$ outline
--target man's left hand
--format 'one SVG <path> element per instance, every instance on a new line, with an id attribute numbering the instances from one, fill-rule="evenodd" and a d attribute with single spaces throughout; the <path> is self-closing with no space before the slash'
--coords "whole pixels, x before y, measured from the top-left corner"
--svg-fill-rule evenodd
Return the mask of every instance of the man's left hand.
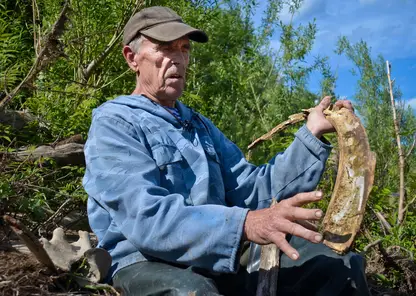
<path id="1" fill-rule="evenodd" d="M 319 104 L 319 105 L 312 109 L 308 117 L 306 125 L 313 135 L 319 138 L 324 134 L 334 132 L 335 130 L 331 123 L 325 118 L 323 111 L 328 108 L 331 102 L 331 96 L 325 96 Z M 335 103 L 336 106 L 349 109 L 352 112 L 354 112 L 353 106 L 349 100 L 340 100 Z"/>

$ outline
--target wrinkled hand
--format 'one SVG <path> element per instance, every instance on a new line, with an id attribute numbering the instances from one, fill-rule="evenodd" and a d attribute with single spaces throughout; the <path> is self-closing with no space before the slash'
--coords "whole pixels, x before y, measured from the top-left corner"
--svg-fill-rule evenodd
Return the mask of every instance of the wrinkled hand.
<path id="1" fill-rule="evenodd" d="M 328 108 L 331 102 L 331 97 L 326 95 L 319 104 L 319 105 L 314 108 L 313 109 L 308 116 L 306 127 L 310 130 L 312 134 L 319 138 L 324 134 L 334 132 L 335 130 L 331 123 L 325 118 L 323 111 Z M 337 106 L 349 109 L 352 113 L 354 111 L 353 107 L 350 101 L 346 100 L 340 100 L 335 103 L 336 107 Z"/>
<path id="2" fill-rule="evenodd" d="M 318 209 L 306 209 L 300 207 L 306 204 L 318 201 L 322 198 L 322 192 L 318 191 L 301 193 L 282 201 L 269 208 L 253 211 L 249 211 L 247 215 L 244 227 L 244 239 L 262 245 L 273 243 L 289 257 L 295 260 L 299 258 L 299 253 L 290 245 L 286 239 L 286 234 L 291 234 L 295 236 L 300 237 L 315 243 L 319 243 L 322 239 L 322 235 L 314 231 L 317 229 L 303 227 L 307 225 L 304 220 L 318 220 L 323 216 L 323 212 Z"/>

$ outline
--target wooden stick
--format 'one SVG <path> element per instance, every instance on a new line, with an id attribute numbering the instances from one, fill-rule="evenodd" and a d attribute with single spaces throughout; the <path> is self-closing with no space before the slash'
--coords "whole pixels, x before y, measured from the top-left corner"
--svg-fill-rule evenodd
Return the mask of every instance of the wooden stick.
<path id="1" fill-rule="evenodd" d="M 383 215 L 383 214 L 377 211 L 375 211 L 375 214 L 377 218 L 378 218 L 382 225 L 385 229 L 388 234 L 391 234 L 392 230 L 392 227 Z"/>
<path id="2" fill-rule="evenodd" d="M 361 255 L 365 255 L 365 253 L 367 253 L 369 249 L 370 249 L 375 246 L 380 244 L 383 240 L 384 239 L 379 239 L 375 241 L 370 243 L 364 247 L 363 252 L 362 250 Z"/>
<path id="3" fill-rule="evenodd" d="M 274 244 L 269 244 L 261 247 L 261 254 L 258 283 L 257 287 L 256 296 L 275 296 L 277 293 L 277 289 L 278 273 L 280 262 L 280 249 Z M 277 203 L 276 199 L 273 199 L 271 206 L 275 205 Z"/>

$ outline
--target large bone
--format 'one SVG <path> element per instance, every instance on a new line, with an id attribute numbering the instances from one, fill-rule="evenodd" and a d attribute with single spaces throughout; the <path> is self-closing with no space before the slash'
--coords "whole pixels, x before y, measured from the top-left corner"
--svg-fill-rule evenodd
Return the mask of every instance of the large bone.
<path id="1" fill-rule="evenodd" d="M 373 184 L 376 159 L 375 153 L 371 152 L 365 129 L 356 115 L 344 108 L 338 109 L 334 107 L 334 109 L 330 108 L 324 111 L 326 117 L 336 129 L 339 148 L 339 164 L 337 177 L 332 196 L 323 221 L 323 229 L 324 239 L 323 243 L 339 253 L 344 253 L 349 250 L 360 227 L 365 211 L 367 201 Z"/>
<path id="2" fill-rule="evenodd" d="M 376 159 L 375 153 L 371 152 L 365 129 L 356 115 L 347 109 L 331 105 L 324 113 L 326 117 L 336 129 L 339 147 L 339 164 L 337 177 L 330 203 L 323 221 L 324 244 L 328 246 L 338 253 L 344 253 L 349 250 L 360 227 L 365 211 L 366 204 L 373 184 Z M 275 245 L 262 246 L 260 265 L 261 270 L 257 290 L 257 295 L 269 296 L 276 295 L 276 282 L 279 265 L 278 255 L 279 251 Z M 291 115 L 288 120 L 278 125 L 269 132 L 253 142 L 248 146 L 249 156 L 252 149 L 262 142 L 269 139 L 290 125 L 306 119 L 311 110 L 311 108 L 300 113 Z M 270 270 L 274 273 L 274 278 L 270 278 Z"/>
<path id="3" fill-rule="evenodd" d="M 88 235 L 88 232 L 84 231 L 79 231 L 79 237 L 78 241 L 69 244 L 65 237 L 64 232 L 62 228 L 56 228 L 53 232 L 52 238 L 49 242 L 46 238 L 41 238 L 40 240 L 44 248 L 53 262 L 55 266 L 59 268 L 64 271 L 70 271 L 72 265 L 82 257 L 87 250 L 91 249 L 91 246 Z"/>
<path id="4" fill-rule="evenodd" d="M 52 239 L 49 242 L 46 238 L 41 238 L 42 244 L 55 266 L 59 267 L 62 271 L 72 271 L 74 264 L 79 262 L 84 259 L 85 259 L 88 266 L 87 272 L 83 275 L 91 282 L 96 283 L 104 279 L 111 265 L 112 258 L 106 250 L 98 248 L 92 248 L 91 245 L 88 232 L 84 231 L 78 231 L 79 237 L 78 241 L 70 243 L 66 240 L 63 229 L 61 227 L 54 230 Z"/>
<path id="5" fill-rule="evenodd" d="M 106 276 L 111 266 L 112 258 L 106 250 L 99 248 L 91 248 L 91 245 L 88 232 L 84 231 L 79 231 L 79 238 L 77 242 L 70 243 L 66 240 L 63 229 L 59 228 L 54 230 L 52 239 L 50 241 L 41 237 L 40 242 L 21 222 L 6 215 L 2 218 L 9 224 L 11 228 L 39 261 L 55 273 L 59 272 L 56 267 L 65 272 L 76 273 L 74 277 L 77 282 L 82 284 L 97 283 L 103 280 Z"/>

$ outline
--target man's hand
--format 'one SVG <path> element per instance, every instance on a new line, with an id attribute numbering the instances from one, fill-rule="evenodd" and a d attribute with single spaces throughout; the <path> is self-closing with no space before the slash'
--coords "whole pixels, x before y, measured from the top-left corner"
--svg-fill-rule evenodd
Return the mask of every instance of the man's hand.
<path id="1" fill-rule="evenodd" d="M 323 212 L 318 209 L 306 209 L 300 207 L 306 204 L 318 201 L 322 198 L 322 192 L 316 191 L 315 192 L 301 193 L 280 202 L 269 208 L 255 211 L 249 211 L 247 215 L 244 227 L 244 239 L 262 245 L 273 243 L 278 247 L 289 257 L 295 260 L 299 258 L 299 253 L 286 241 L 286 234 L 291 234 L 305 239 L 318 244 L 322 239 L 322 235 L 299 224 L 300 221 L 311 220 L 318 220 L 323 216 Z M 306 226 L 303 222 L 302 224 Z"/>
<path id="2" fill-rule="evenodd" d="M 326 95 L 322 100 L 312 111 L 308 116 L 307 123 L 306 125 L 313 135 L 319 138 L 326 133 L 334 132 L 335 130 L 331 123 L 324 117 L 323 111 L 328 108 L 331 102 L 331 97 Z M 340 100 L 335 103 L 336 107 L 337 106 L 343 107 L 348 109 L 352 112 L 354 111 L 353 107 L 350 101 L 346 100 Z"/>

